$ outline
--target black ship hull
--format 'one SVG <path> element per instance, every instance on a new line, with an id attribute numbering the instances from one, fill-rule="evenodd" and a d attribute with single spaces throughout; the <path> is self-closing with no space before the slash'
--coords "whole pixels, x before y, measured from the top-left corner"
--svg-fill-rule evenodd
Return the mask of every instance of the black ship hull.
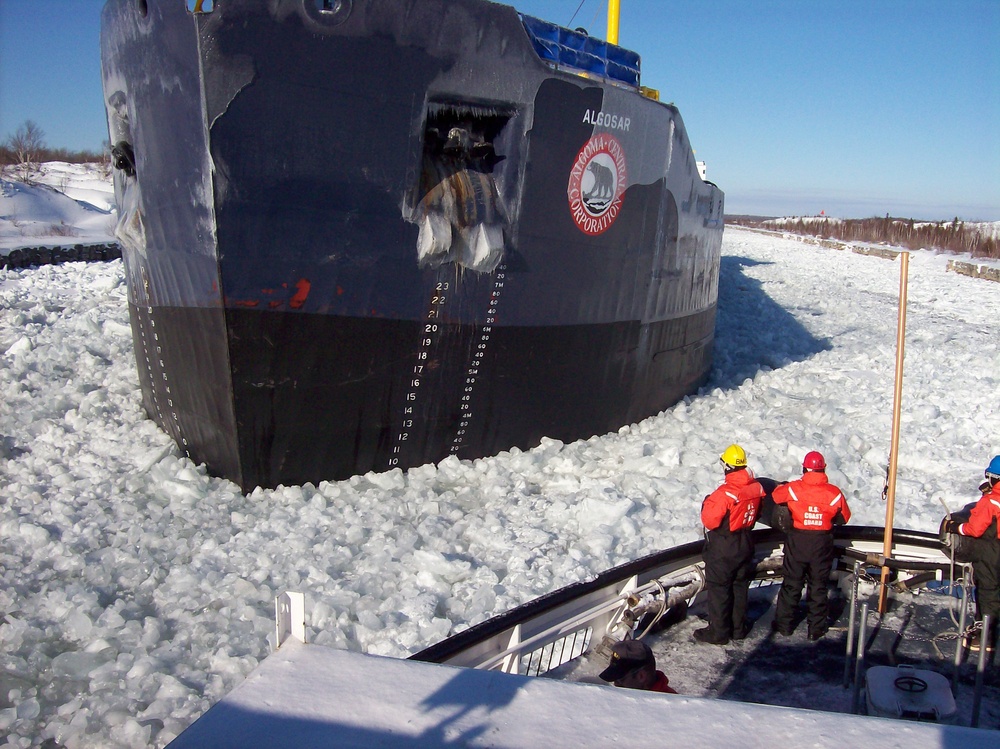
<path id="1" fill-rule="evenodd" d="M 193 459 L 246 488 L 323 480 L 534 446 L 543 436 L 568 441 L 600 434 L 656 413 L 701 385 L 711 366 L 723 207 L 722 192 L 700 178 L 679 112 L 639 92 L 637 59 L 610 45 L 564 63 L 561 50 L 596 41 L 519 16 L 512 8 L 478 0 L 340 0 L 216 0 L 210 13 L 190 13 L 183 0 L 111 0 L 105 8 L 101 47 L 111 140 L 116 147 L 121 239 L 144 407 Z M 598 75 L 582 69 L 595 60 L 605 66 Z M 552 53 L 548 33 L 563 33 Z"/>

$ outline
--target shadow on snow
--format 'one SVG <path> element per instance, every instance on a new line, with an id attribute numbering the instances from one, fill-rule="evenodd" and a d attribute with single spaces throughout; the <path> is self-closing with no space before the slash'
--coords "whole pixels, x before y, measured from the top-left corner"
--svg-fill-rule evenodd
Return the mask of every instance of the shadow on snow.
<path id="1" fill-rule="evenodd" d="M 738 387 L 742 382 L 762 371 L 777 369 L 833 348 L 829 340 L 816 338 L 787 311 L 768 296 L 760 282 L 745 275 L 743 269 L 766 263 L 743 257 L 725 256 L 721 258 L 718 303 L 715 336 L 714 365 L 706 387 L 729 389 Z"/>

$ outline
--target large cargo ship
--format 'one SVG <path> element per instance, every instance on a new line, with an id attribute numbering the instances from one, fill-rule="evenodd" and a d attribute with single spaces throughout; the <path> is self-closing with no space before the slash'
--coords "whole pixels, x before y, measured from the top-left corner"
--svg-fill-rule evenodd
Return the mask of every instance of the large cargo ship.
<path id="1" fill-rule="evenodd" d="M 482 0 L 108 0 L 102 17 L 103 76 L 133 334 L 145 410 L 194 460 L 247 489 L 318 481 L 535 446 L 545 435 L 565 442 L 607 432 L 661 411 L 703 383 L 711 366 L 723 217 L 723 192 L 702 177 L 679 112 L 641 84 L 639 55 L 603 40 L 520 14 L 514 8 Z"/>

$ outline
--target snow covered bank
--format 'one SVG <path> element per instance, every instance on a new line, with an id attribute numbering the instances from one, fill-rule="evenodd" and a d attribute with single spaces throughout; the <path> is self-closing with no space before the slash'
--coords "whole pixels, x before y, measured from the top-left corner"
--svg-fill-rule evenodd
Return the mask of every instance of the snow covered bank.
<path id="1" fill-rule="evenodd" d="M 288 588 L 307 593 L 313 642 L 399 657 L 522 602 L 651 551 L 699 538 L 699 502 L 718 482 L 717 456 L 731 441 L 743 444 L 757 473 L 783 479 L 795 475 L 806 450 L 822 449 L 860 524 L 880 524 L 886 515 L 881 493 L 889 447 L 899 265 L 891 261 L 813 247 L 791 240 L 728 229 L 724 243 L 715 373 L 709 387 L 667 411 L 619 432 L 567 445 L 547 440 L 537 448 L 470 462 L 448 459 L 437 465 L 245 495 L 190 463 L 142 413 L 120 262 L 0 271 L 0 595 L 0 732 L 13 747 L 54 739 L 69 748 L 162 746 L 245 678 L 269 651 L 273 595 Z M 972 499 L 988 458 L 1000 452 L 996 429 L 1000 383 L 999 298 L 994 284 L 945 272 L 946 257 L 921 253 L 912 255 L 896 524 L 936 531 L 944 498 L 954 508 Z"/>
<path id="2" fill-rule="evenodd" d="M 36 245 L 59 246 L 81 243 L 113 243 L 117 211 L 111 179 L 99 164 L 71 164 L 63 162 L 49 162 L 41 165 L 41 170 L 30 185 L 5 178 L 0 179 L 0 256 L 15 248 Z"/>

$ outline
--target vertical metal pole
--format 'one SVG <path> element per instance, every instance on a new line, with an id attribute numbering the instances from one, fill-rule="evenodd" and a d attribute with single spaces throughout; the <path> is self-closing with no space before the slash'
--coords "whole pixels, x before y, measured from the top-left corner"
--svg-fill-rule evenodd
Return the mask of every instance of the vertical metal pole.
<path id="1" fill-rule="evenodd" d="M 849 622 L 845 655 L 845 663 L 843 681 L 844 689 L 850 684 L 851 661 L 853 655 L 854 639 L 854 631 L 856 619 L 856 610 L 859 582 L 860 566 L 860 562 L 855 561 L 854 564 L 849 616 Z"/>
<path id="2" fill-rule="evenodd" d="M 990 635 L 992 622 L 990 615 L 985 615 L 983 620 L 982 627 L 980 634 L 980 648 L 974 691 L 971 724 L 972 727 L 978 727 L 980 708 L 984 678 L 984 673 L 988 648 L 992 641 Z"/>
<path id="3" fill-rule="evenodd" d="M 894 502 L 897 473 L 904 353 L 907 295 L 907 288 L 909 253 L 903 251 L 900 255 L 901 266 L 900 271 L 899 299 L 893 416 L 885 527 L 884 546 L 883 554 L 887 558 L 891 558 L 892 548 L 892 531 L 894 512 Z M 884 565 L 882 569 L 878 609 L 880 614 L 885 614 L 887 599 L 887 583 L 890 570 Z"/>
<path id="4" fill-rule="evenodd" d="M 957 684 L 963 648 L 963 638 L 967 619 L 968 599 L 968 585 L 966 584 L 968 569 L 968 565 L 963 565 L 963 578 L 961 606 L 958 628 L 958 633 L 954 663 L 952 682 L 953 687 Z"/>
<path id="5" fill-rule="evenodd" d="M 866 601 L 863 605 L 859 625 L 859 634 L 855 664 L 854 686 L 852 696 L 852 714 L 858 714 L 860 698 L 861 676 L 865 652 L 865 646 L 867 634 L 868 604 Z"/>
<path id="6" fill-rule="evenodd" d="M 620 0 L 609 0 L 608 10 L 607 41 L 612 44 L 618 45 L 619 30 Z"/>

